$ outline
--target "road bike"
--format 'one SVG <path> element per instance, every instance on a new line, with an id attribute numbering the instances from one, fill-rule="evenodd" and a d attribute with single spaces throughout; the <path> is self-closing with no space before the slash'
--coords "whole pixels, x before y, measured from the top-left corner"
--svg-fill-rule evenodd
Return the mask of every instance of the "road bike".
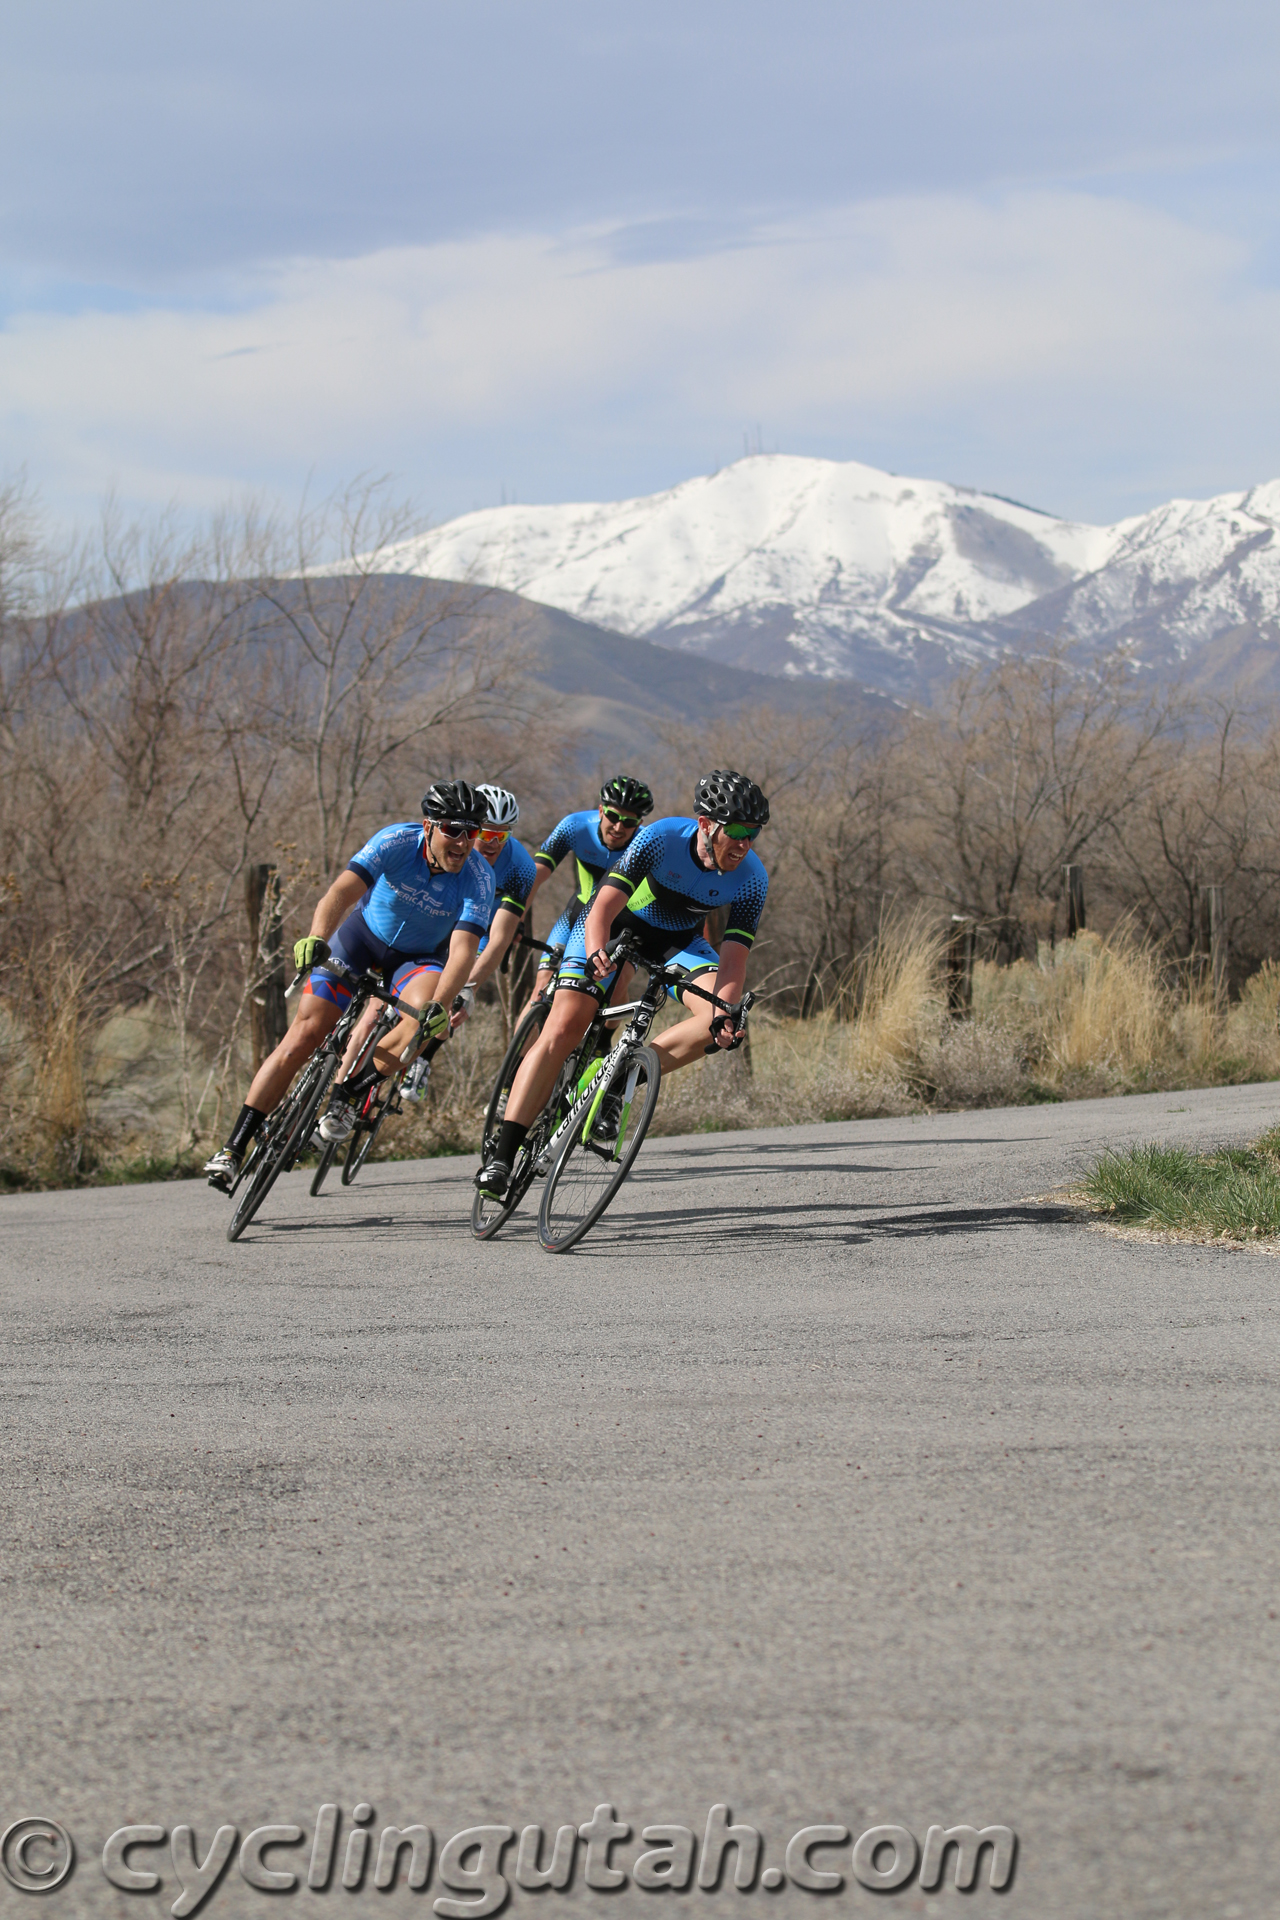
<path id="1" fill-rule="evenodd" d="M 421 1048 L 406 1050 L 394 1072 L 375 1081 L 360 1099 L 352 1132 L 348 1138 L 340 1178 L 345 1187 L 352 1183 L 368 1159 L 387 1118 L 403 1111 L 403 1087 L 410 1070 L 424 1061 L 429 1063 L 451 1034 L 446 1034 L 426 1042 Z M 318 1195 L 343 1143 L 322 1141 L 322 1152 L 309 1190 L 312 1198 Z M 379 1039 L 396 1022 L 384 1012 L 380 1019 L 378 1034 Z M 457 1013 L 464 1004 L 464 995 L 458 994 L 453 1001 L 452 1012 Z M 416 1094 L 409 1092 L 409 1099 L 422 1098 L 424 1087 Z M 359 1070 L 353 1066 L 351 1077 Z M 368 1059 L 367 1050 L 360 1058 Z"/>
<path id="2" fill-rule="evenodd" d="M 679 966 L 648 961 L 626 934 L 605 949 L 620 967 L 632 962 L 646 969 L 645 989 L 635 1000 L 599 1009 L 584 1039 L 565 1062 L 550 1098 L 517 1152 L 506 1194 L 499 1202 L 477 1192 L 471 1222 L 477 1238 L 490 1238 L 514 1210 L 536 1177 L 546 1177 L 537 1224 L 540 1244 L 549 1252 L 565 1252 L 578 1243 L 605 1212 L 628 1174 L 653 1117 L 660 1089 L 661 1069 L 658 1055 L 647 1043 L 652 1024 L 670 991 L 705 999 L 717 1009 L 706 1053 L 721 1052 L 714 1037 L 728 1026 L 733 1049 L 742 1044 L 754 995 L 747 993 L 739 1004 L 726 1002 L 688 978 Z M 534 1007 L 512 1043 L 494 1098 L 501 1092 L 503 1106 L 520 1061 L 548 1015 L 546 1005 Z M 535 1018 L 538 1024 L 518 1055 L 515 1046 Z M 610 1046 L 610 1028 L 627 1023 Z"/>
<path id="3" fill-rule="evenodd" d="M 227 1228 L 227 1238 L 234 1243 L 251 1222 L 280 1174 L 291 1168 L 311 1146 L 319 1109 L 340 1066 L 356 1024 L 371 999 L 380 999 L 384 1006 L 352 1069 L 353 1075 L 365 1067 L 379 1041 L 405 1012 L 417 1019 L 417 1011 L 384 987 L 378 975 L 356 973 L 331 958 L 322 969 L 350 989 L 352 998 L 336 1025 L 301 1071 L 291 1090 L 268 1118 L 253 1141 L 230 1192 L 232 1197 L 243 1187 L 244 1192 Z M 299 973 L 288 991 L 292 992 L 307 975 Z M 313 1181 L 312 1192 L 318 1191 L 318 1181 Z"/>
<path id="4" fill-rule="evenodd" d="M 516 1027 L 497 1074 L 484 1115 L 481 1150 L 482 1165 L 493 1155 L 511 1087 L 524 1057 L 538 1041 L 557 989 L 556 975 L 565 948 L 534 940 L 521 929 L 516 937 L 519 944 L 537 949 L 545 955 L 541 965 L 549 970 L 551 976 Z M 538 1155 L 525 1152 L 518 1156 L 512 1180 L 502 1202 L 477 1192 L 472 1203 L 472 1231 L 478 1239 L 492 1239 L 519 1204 L 533 1177 L 533 1165 Z M 531 1129 L 529 1139 L 549 1133 L 546 1124 L 558 1097 L 553 1093 L 552 1100 Z M 559 1076 L 557 1092 L 565 1081 L 572 1059 Z M 502 961 L 505 970 L 511 949 Z M 586 1041 L 572 1058 L 582 1054 Z"/>
<path id="5" fill-rule="evenodd" d="M 556 974 L 564 949 L 533 940 L 522 931 L 516 936 L 522 944 L 539 948 L 545 954 L 544 965 L 550 969 L 550 978 L 517 1025 L 494 1082 L 484 1116 L 481 1151 L 482 1165 L 493 1155 L 512 1084 L 523 1060 L 540 1036 L 557 989 Z M 472 1203 L 472 1230 L 477 1239 L 492 1239 L 519 1204 L 532 1179 L 535 1156 L 526 1151 L 518 1156 L 511 1183 L 502 1202 L 477 1192 Z M 530 1130 L 530 1140 L 546 1131 L 545 1123 L 556 1100 L 556 1094 Z M 572 1062 L 568 1062 L 557 1083 L 557 1093 Z"/>

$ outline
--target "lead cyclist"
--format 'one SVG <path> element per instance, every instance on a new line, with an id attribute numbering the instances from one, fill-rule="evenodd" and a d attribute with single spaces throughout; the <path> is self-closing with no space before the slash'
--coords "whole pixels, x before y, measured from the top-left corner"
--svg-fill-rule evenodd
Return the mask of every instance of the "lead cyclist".
<path id="1" fill-rule="evenodd" d="M 294 943 L 294 965 L 301 972 L 310 969 L 298 1014 L 283 1040 L 256 1073 L 227 1142 L 203 1167 L 211 1187 L 226 1193 L 233 1187 L 249 1146 L 298 1073 L 336 1025 L 351 997 L 351 989 L 322 967 L 330 955 L 351 971 L 380 973 L 384 985 L 418 1010 L 418 1021 L 406 1019 L 380 1045 L 374 1060 L 378 1072 L 389 1072 L 412 1040 L 440 1038 L 457 1020 L 432 995 L 443 994 L 447 1004 L 464 986 L 491 915 L 494 890 L 491 868 L 474 853 L 475 842 L 487 815 L 487 804 L 466 781 L 435 782 L 423 797 L 421 826 L 415 820 L 384 828 L 355 855 L 316 905 L 309 935 Z M 381 1003 L 368 1010 L 364 1032 L 376 1019 Z M 341 1104 L 342 1087 L 335 1089 L 335 1104 Z"/>
<path id="2" fill-rule="evenodd" d="M 504 1197 L 516 1152 L 551 1093 L 563 1063 L 585 1034 L 614 980 L 614 965 L 604 948 L 613 937 L 631 932 L 642 958 L 656 965 L 674 959 L 691 979 L 715 972 L 714 993 L 732 1005 L 742 1000 L 748 959 L 765 901 L 769 878 L 752 845 L 769 819 L 769 803 L 756 783 L 736 771 L 716 769 L 696 782 L 693 816 L 662 819 L 642 829 L 605 875 L 565 949 L 550 1015 L 516 1075 L 491 1157 L 476 1176 L 476 1187 L 494 1201 Z M 690 1016 L 651 1042 L 665 1075 L 701 1058 L 710 1039 L 726 1051 L 737 1043 L 734 1031 L 709 1002 L 698 1000 Z M 728 921 L 719 956 L 699 931 L 709 913 L 727 907 Z M 602 1138 L 618 1120 L 606 1101 L 597 1135 Z"/>

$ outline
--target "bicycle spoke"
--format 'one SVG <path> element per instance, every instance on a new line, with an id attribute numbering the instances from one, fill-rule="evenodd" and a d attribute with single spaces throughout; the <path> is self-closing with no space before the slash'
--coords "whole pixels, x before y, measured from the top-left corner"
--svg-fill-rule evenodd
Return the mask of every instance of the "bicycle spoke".
<path id="1" fill-rule="evenodd" d="M 604 1212 L 624 1180 L 652 1118 L 660 1087 L 660 1065 L 652 1049 L 644 1047 L 630 1050 L 611 1073 L 608 1086 L 569 1135 L 548 1176 L 539 1217 L 539 1238 L 547 1251 L 563 1251 L 580 1239 Z"/>

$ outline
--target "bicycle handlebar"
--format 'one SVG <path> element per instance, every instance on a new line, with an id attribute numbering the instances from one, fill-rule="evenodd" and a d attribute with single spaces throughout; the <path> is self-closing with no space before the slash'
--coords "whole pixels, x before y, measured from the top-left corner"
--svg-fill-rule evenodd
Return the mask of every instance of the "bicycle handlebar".
<path id="1" fill-rule="evenodd" d="M 558 958 L 563 955 L 564 949 L 563 945 L 554 945 L 550 942 L 540 941 L 520 927 L 505 950 L 499 968 L 501 974 L 507 974 L 512 953 L 517 945 L 539 950 L 546 955 Z"/>
<path id="2" fill-rule="evenodd" d="M 678 988 L 682 996 L 692 994 L 705 1000 L 719 1010 L 711 1024 L 712 1041 L 703 1049 L 707 1055 L 727 1050 L 719 1047 L 715 1036 L 729 1024 L 734 1034 L 729 1050 L 734 1050 L 745 1041 L 747 1016 L 756 996 L 748 991 L 738 1003 L 727 1002 L 711 991 L 683 977 L 680 970 L 668 964 L 656 966 L 646 961 L 633 933 L 627 931 L 607 943 L 603 950 L 608 958 L 615 959 L 619 967 L 629 960 L 636 960 L 649 967 L 650 975 Z"/>

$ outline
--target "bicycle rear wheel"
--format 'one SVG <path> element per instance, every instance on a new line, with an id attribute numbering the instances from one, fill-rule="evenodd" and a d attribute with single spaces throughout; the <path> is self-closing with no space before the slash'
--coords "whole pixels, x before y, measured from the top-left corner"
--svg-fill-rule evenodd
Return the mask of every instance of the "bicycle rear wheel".
<path id="1" fill-rule="evenodd" d="M 352 1137 L 341 1173 L 342 1184 L 349 1187 L 365 1163 L 384 1123 L 389 1113 L 394 1110 L 389 1104 L 392 1095 L 388 1094 L 386 1101 L 379 1105 L 375 1118 L 368 1124 L 362 1119 Z"/>
<path id="2" fill-rule="evenodd" d="M 236 1241 L 252 1220 L 281 1172 L 295 1160 L 309 1142 L 318 1109 L 338 1066 L 337 1057 L 327 1053 L 309 1064 L 301 1083 L 287 1099 L 279 1122 L 261 1153 L 261 1164 L 227 1229 L 227 1240 Z"/>
<path id="3" fill-rule="evenodd" d="M 517 1027 L 497 1075 L 485 1113 L 481 1152 L 482 1165 L 490 1156 L 495 1145 L 511 1087 L 524 1058 L 538 1040 L 550 1010 L 550 1002 L 541 1000 L 531 1009 Z M 493 1237 L 518 1206 L 532 1181 L 534 1166 L 548 1131 L 535 1122 L 514 1166 L 507 1192 L 499 1202 L 477 1191 L 473 1200 L 471 1223 L 474 1236 L 483 1240 Z"/>
<path id="4" fill-rule="evenodd" d="M 538 1229 L 541 1246 L 549 1252 L 564 1252 L 577 1243 L 603 1215 L 626 1177 L 651 1121 L 660 1090 L 661 1068 L 657 1053 L 648 1046 L 626 1051 L 602 1092 L 565 1140 L 548 1175 L 539 1214 Z M 610 1102 L 620 1102 L 616 1139 L 601 1137 Z"/>
<path id="5" fill-rule="evenodd" d="M 318 1196 L 338 1150 L 336 1143 L 326 1142 L 310 1187 L 310 1193 L 312 1197 Z"/>

